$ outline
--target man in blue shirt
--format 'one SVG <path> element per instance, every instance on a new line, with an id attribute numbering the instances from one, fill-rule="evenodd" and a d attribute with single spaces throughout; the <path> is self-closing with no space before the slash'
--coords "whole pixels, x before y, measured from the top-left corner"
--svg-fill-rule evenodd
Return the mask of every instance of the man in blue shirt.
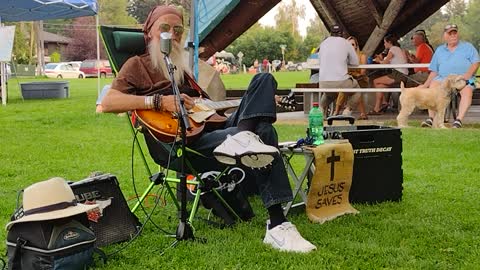
<path id="1" fill-rule="evenodd" d="M 476 72 L 479 66 L 480 59 L 478 52 L 471 43 L 459 40 L 458 26 L 454 24 L 447 24 L 444 29 L 444 33 L 443 37 L 446 43 L 438 47 L 435 52 L 429 67 L 431 72 L 425 83 L 418 87 L 439 87 L 444 79 L 451 74 L 463 75 L 464 79 L 468 81 L 466 86 L 460 92 L 461 97 L 458 114 L 452 125 L 453 128 L 462 128 L 462 121 L 472 102 L 473 91 L 475 88 L 474 81 Z M 429 111 L 429 118 L 422 123 L 422 127 L 431 127 L 433 123 L 433 112 Z"/>

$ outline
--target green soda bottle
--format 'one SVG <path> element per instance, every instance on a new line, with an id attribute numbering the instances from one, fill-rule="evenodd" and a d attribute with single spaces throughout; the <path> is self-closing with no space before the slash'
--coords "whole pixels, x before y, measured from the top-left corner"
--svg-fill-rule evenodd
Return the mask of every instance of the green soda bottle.
<path id="1" fill-rule="evenodd" d="M 313 139 L 313 144 L 315 145 L 319 145 L 324 143 L 323 132 L 323 115 L 322 110 L 319 109 L 319 103 L 317 102 L 313 102 L 312 107 L 309 113 L 309 127 L 310 135 Z"/>

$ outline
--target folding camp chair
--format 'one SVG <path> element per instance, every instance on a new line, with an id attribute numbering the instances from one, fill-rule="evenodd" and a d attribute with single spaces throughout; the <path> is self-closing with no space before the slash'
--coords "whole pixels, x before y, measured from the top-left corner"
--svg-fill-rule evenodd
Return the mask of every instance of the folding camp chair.
<path id="1" fill-rule="evenodd" d="M 101 36 L 103 41 L 113 69 L 117 74 L 127 59 L 133 56 L 145 53 L 145 46 L 143 34 L 140 29 L 123 28 L 115 27 L 101 26 L 100 29 Z M 233 224 L 237 220 L 244 220 L 249 219 L 254 215 L 244 214 L 239 215 L 231 206 L 232 202 L 227 203 L 216 188 L 211 188 L 212 183 L 206 183 L 202 177 L 202 172 L 195 169 L 187 158 L 185 158 L 186 167 L 186 171 L 194 176 L 194 180 L 187 180 L 187 185 L 194 185 L 196 192 L 193 199 L 193 204 L 188 219 L 188 221 L 191 225 L 198 208 L 201 194 L 207 190 L 224 207 L 223 209 L 229 213 L 218 213 L 221 209 L 217 209 L 217 214 L 222 217 L 227 225 Z M 157 164 L 163 167 L 170 166 L 174 167 L 174 170 L 178 171 L 178 162 L 180 155 L 187 153 L 180 153 L 175 145 L 158 141 L 152 134 L 147 131 L 144 133 L 149 151 L 154 151 L 163 154 L 152 156 Z M 142 148 L 137 139 L 136 145 L 151 181 L 150 184 L 130 211 L 136 211 L 154 186 L 162 183 L 166 188 L 177 209 L 180 210 L 180 206 L 172 190 L 170 184 L 174 183 L 176 184 L 180 183 L 180 179 L 166 175 L 158 174 L 153 175 L 150 170 Z M 228 168 L 217 174 L 208 174 L 209 181 L 216 183 L 229 172 L 232 168 Z M 128 122 L 133 134 L 136 135 L 137 127 L 130 116 L 128 117 Z M 197 155 L 202 155 L 187 147 L 188 154 Z M 215 207 L 213 210 L 215 214 Z"/>

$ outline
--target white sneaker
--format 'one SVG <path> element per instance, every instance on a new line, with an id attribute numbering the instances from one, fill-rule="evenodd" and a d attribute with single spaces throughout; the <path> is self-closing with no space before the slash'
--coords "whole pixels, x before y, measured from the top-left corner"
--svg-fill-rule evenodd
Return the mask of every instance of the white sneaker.
<path id="1" fill-rule="evenodd" d="M 222 163 L 230 165 L 237 165 L 237 159 L 245 166 L 252 168 L 263 168 L 270 164 L 274 160 L 274 156 L 279 150 L 275 147 L 264 144 L 258 136 L 252 132 L 248 131 L 242 131 L 232 136 L 227 134 L 227 139 L 214 150 L 213 153 L 217 160 Z"/>
<path id="2" fill-rule="evenodd" d="M 298 231 L 295 226 L 290 222 L 285 222 L 269 230 L 268 227 L 268 221 L 267 223 L 267 228 L 265 237 L 263 241 L 264 243 L 272 246 L 272 247 L 281 251 L 292 252 L 296 252 L 307 253 L 316 249 L 316 247 L 308 241 L 303 238 Z"/>

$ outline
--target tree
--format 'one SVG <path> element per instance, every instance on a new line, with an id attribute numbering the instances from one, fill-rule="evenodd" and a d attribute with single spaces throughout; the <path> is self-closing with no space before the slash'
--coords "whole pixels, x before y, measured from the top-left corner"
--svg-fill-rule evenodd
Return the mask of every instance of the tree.
<path id="1" fill-rule="evenodd" d="M 191 0 L 130 0 L 127 9 L 128 14 L 136 19 L 139 23 L 143 23 L 146 19 L 150 10 L 154 7 L 158 5 L 172 5 L 181 6 L 184 10 L 184 18 L 187 17 L 190 12 Z"/>
<path id="2" fill-rule="evenodd" d="M 468 31 L 472 33 L 477 33 L 478 25 L 479 20 L 480 22 L 480 0 L 470 0 L 468 6 L 468 7 L 465 18 L 464 19 L 465 26 Z M 480 35 L 476 34 L 471 36 L 471 41 L 473 45 L 477 48 L 480 46 Z M 462 37 L 463 39 L 463 35 L 462 33 Z"/>
<path id="3" fill-rule="evenodd" d="M 450 0 L 445 6 L 445 10 L 446 14 L 450 20 L 459 18 L 463 18 L 466 13 L 466 4 L 464 0 Z"/>
<path id="4" fill-rule="evenodd" d="M 307 29 L 307 35 L 303 42 L 300 46 L 299 50 L 301 55 L 305 57 L 305 58 L 309 56 L 315 48 L 317 48 L 321 42 L 328 34 L 327 30 L 318 16 L 310 20 L 310 25 Z"/>
<path id="5" fill-rule="evenodd" d="M 94 17 L 82 17 L 73 19 L 73 23 L 68 28 L 66 35 L 71 37 L 72 41 L 62 53 L 63 60 L 74 60 L 78 61 L 88 59 L 93 59 L 97 58 L 96 35 L 96 23 Z M 99 16 L 100 24 L 111 25 L 136 25 L 136 20 L 127 14 L 127 0 L 118 0 L 114 1 L 102 0 L 98 0 L 99 10 Z M 106 56 L 103 46 L 100 46 L 100 52 L 101 58 L 105 58 Z"/>
<path id="6" fill-rule="evenodd" d="M 70 33 L 70 36 L 72 36 L 72 42 L 70 43 L 62 54 L 64 59 L 62 60 L 74 60 L 79 61 L 87 59 L 96 59 L 97 57 L 96 39 L 95 22 L 95 17 L 81 17 L 79 18 L 75 18 L 73 24 L 73 28 Z M 100 46 L 100 52 L 101 58 L 107 57 L 104 51 L 103 46 Z"/>
<path id="7" fill-rule="evenodd" d="M 276 30 L 271 27 L 264 28 L 257 23 L 232 43 L 226 50 L 236 55 L 240 52 L 244 53 L 243 62 L 246 66 L 251 66 L 256 58 L 260 61 L 264 58 L 271 60 L 282 59 L 282 55 L 280 47 L 281 43 L 287 45 L 287 49 L 294 47 L 294 42 L 290 32 L 284 32 Z M 287 61 L 287 54 L 286 59 Z"/>
<path id="8" fill-rule="evenodd" d="M 292 0 L 289 4 L 282 2 L 279 7 L 278 12 L 275 17 L 276 25 L 276 29 L 282 31 L 286 31 L 290 32 L 293 37 L 299 37 L 300 35 L 298 30 L 299 24 L 298 22 L 300 18 L 305 18 L 305 7 L 303 4 L 297 5 L 296 1 Z"/>
<path id="9" fill-rule="evenodd" d="M 105 24 L 128 25 L 132 25 L 137 23 L 137 21 L 127 13 L 128 0 L 117 0 L 113 1 L 105 0 L 98 0 L 99 14 L 99 19 L 101 24 Z"/>
<path id="10" fill-rule="evenodd" d="M 28 64 L 31 60 L 29 51 L 30 51 L 29 47 L 29 43 L 25 35 L 26 31 L 27 33 L 26 27 L 24 22 L 21 22 L 17 23 L 13 23 L 13 25 L 16 25 L 15 30 L 14 41 L 13 52 L 12 50 L 13 57 L 13 61 L 19 64 Z"/>
<path id="11" fill-rule="evenodd" d="M 73 24 L 73 19 L 56 19 L 54 20 L 46 20 L 43 25 L 44 31 L 57 34 L 63 36 L 68 36 L 70 28 L 69 26 Z"/>

